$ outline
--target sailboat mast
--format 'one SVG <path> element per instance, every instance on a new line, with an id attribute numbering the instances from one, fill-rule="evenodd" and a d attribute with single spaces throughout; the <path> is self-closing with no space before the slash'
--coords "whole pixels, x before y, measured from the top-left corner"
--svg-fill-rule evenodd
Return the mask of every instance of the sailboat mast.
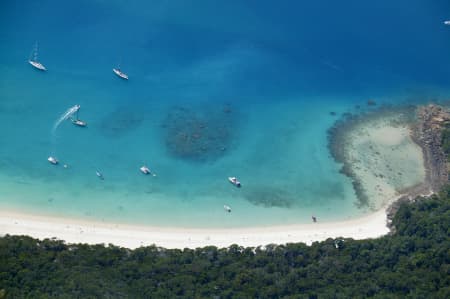
<path id="1" fill-rule="evenodd" d="M 37 62 L 38 54 L 38 42 L 36 42 L 35 47 L 33 59 L 33 61 Z"/>

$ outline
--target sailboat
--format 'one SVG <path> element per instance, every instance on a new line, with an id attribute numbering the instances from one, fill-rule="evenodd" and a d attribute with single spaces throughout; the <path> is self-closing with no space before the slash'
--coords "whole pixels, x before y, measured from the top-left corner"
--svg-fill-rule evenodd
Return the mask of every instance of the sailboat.
<path id="1" fill-rule="evenodd" d="M 72 118 L 71 116 L 71 120 L 74 125 L 82 127 L 86 127 L 87 125 L 88 124 L 84 121 L 80 120 L 78 115 L 79 111 L 79 107 L 78 110 L 76 112 L 76 118 Z"/>
<path id="2" fill-rule="evenodd" d="M 39 70 L 44 71 L 46 71 L 47 70 L 43 64 L 39 62 L 38 61 L 38 44 L 36 41 L 36 43 L 33 50 L 32 56 L 29 60 L 29 63 L 34 67 Z"/>
<path id="3" fill-rule="evenodd" d="M 120 70 L 120 64 L 116 67 L 118 68 L 113 68 L 113 72 L 118 76 L 123 79 L 128 80 L 128 75 L 124 73 Z"/>

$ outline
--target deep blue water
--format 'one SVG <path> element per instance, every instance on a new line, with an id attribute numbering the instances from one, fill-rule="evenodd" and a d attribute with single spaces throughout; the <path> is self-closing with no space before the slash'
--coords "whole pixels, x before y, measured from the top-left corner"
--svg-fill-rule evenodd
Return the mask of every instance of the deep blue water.
<path id="1" fill-rule="evenodd" d="M 222 3 L 211 1 L 75 1 L 3 1 L 0 5 L 0 68 L 4 74 L 0 79 L 0 117 L 6 125 L 0 128 L 0 196 L 3 206 L 14 209 L 31 210 L 61 215 L 164 225 L 203 226 L 228 226 L 294 223 L 308 221 L 311 213 L 321 215 L 323 219 L 343 218 L 360 213 L 354 206 L 356 199 L 349 180 L 338 173 L 339 167 L 330 157 L 326 147 L 326 132 L 336 119 L 328 113 L 354 111 L 355 104 L 365 107 L 369 98 L 386 103 L 399 103 L 446 99 L 450 78 L 450 26 L 443 25 L 443 21 L 450 18 L 450 1 L 329 1 L 319 0 L 312 3 L 285 1 L 229 1 Z M 209 126 L 225 127 L 231 136 L 225 152 L 216 158 L 197 161 L 175 157 L 167 148 L 167 115 L 179 107 L 208 116 Z M 66 122 L 59 127 L 55 136 L 49 131 L 60 114 L 75 104 L 81 104 L 80 116 L 90 124 L 86 129 L 77 128 Z M 39 41 L 39 58 L 48 69 L 47 74 L 33 70 L 27 61 L 35 41 Z M 146 162 L 159 175 L 155 178 L 141 176 L 137 169 Z M 68 169 L 50 166 L 45 159 L 51 154 L 70 165 Z M 111 69 L 119 64 L 131 79 L 126 83 L 113 75 Z M 244 188 L 234 190 L 225 178 L 236 174 L 243 182 Z M 113 127 L 117 118 L 126 123 L 126 128 L 118 132 Z M 223 204 L 232 205 L 233 213 L 229 216 L 222 211 Z M 232 108 L 232 116 L 217 116 L 228 106 Z M 97 168 L 105 174 L 105 181 L 98 180 L 94 173 Z"/>

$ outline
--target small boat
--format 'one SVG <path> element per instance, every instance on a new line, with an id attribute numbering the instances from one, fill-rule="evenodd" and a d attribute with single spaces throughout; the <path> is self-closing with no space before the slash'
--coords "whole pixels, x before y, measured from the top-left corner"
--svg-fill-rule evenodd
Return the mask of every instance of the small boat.
<path id="1" fill-rule="evenodd" d="M 104 177 L 102 173 L 98 171 L 96 171 L 96 175 L 102 180 L 104 180 Z"/>
<path id="2" fill-rule="evenodd" d="M 113 68 L 113 72 L 118 76 L 123 79 L 128 80 L 128 75 L 124 73 L 119 69 L 121 68 Z"/>
<path id="3" fill-rule="evenodd" d="M 76 118 L 70 117 L 71 120 L 74 125 L 82 127 L 86 127 L 87 125 L 87 123 L 79 119 L 79 111 L 81 106 L 80 105 L 76 105 L 72 108 L 73 110 L 73 114 L 76 114 Z"/>
<path id="4" fill-rule="evenodd" d="M 237 187 L 239 188 L 241 187 L 241 183 L 238 181 L 236 177 L 229 177 L 228 179 L 230 182 L 231 183 Z"/>
<path id="5" fill-rule="evenodd" d="M 231 207 L 230 207 L 227 205 L 222 206 L 224 207 L 224 210 L 230 213 L 231 211 Z"/>
<path id="6" fill-rule="evenodd" d="M 450 25 L 450 20 L 447 20 L 445 21 L 444 22 L 445 25 Z"/>
<path id="7" fill-rule="evenodd" d="M 37 41 L 33 50 L 32 56 L 29 60 L 28 62 L 34 67 L 39 70 L 44 71 L 46 71 L 47 70 L 43 64 L 39 62 L 38 61 L 38 44 Z"/>
<path id="8" fill-rule="evenodd" d="M 50 156 L 49 158 L 48 156 L 48 160 L 51 164 L 56 165 L 60 162 L 54 157 Z"/>
<path id="9" fill-rule="evenodd" d="M 77 126 L 84 127 L 88 126 L 87 125 L 87 123 L 79 119 L 72 119 L 72 123 Z"/>
<path id="10" fill-rule="evenodd" d="M 148 167 L 144 165 L 144 166 L 141 167 L 140 170 L 142 173 L 146 175 L 151 174 L 152 176 L 156 176 L 156 174 L 152 173 Z"/>

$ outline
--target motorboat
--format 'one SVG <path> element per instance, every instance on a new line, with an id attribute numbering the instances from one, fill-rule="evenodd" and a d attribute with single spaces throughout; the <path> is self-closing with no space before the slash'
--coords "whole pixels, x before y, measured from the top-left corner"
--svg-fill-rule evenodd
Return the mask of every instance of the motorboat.
<path id="1" fill-rule="evenodd" d="M 97 177 L 98 177 L 102 180 L 104 180 L 104 177 L 102 173 L 98 171 L 96 171 L 96 173 Z"/>
<path id="2" fill-rule="evenodd" d="M 36 43 L 31 56 L 28 62 L 34 67 L 39 70 L 44 71 L 46 71 L 47 70 L 43 64 L 39 62 L 38 61 L 38 43 Z"/>
<path id="3" fill-rule="evenodd" d="M 230 183 L 231 183 L 237 187 L 240 188 L 241 186 L 240 180 L 239 182 L 236 177 L 229 177 L 228 179 Z"/>
<path id="4" fill-rule="evenodd" d="M 156 176 L 156 174 L 152 173 L 148 167 L 144 165 L 145 166 L 140 167 L 140 171 L 144 174 L 146 175 L 151 174 L 152 176 Z"/>
<path id="5" fill-rule="evenodd" d="M 450 20 L 447 20 L 445 21 L 444 22 L 445 25 L 450 25 Z"/>
<path id="6" fill-rule="evenodd" d="M 60 162 L 54 157 L 50 156 L 49 158 L 48 156 L 48 160 L 51 164 L 56 165 Z"/>
<path id="7" fill-rule="evenodd" d="M 223 206 L 225 211 L 230 213 L 231 211 L 231 207 L 227 205 L 225 205 Z"/>
<path id="8" fill-rule="evenodd" d="M 118 68 L 113 68 L 113 72 L 118 76 L 123 79 L 128 80 L 128 75 L 124 73 Z"/>
<path id="9" fill-rule="evenodd" d="M 145 166 L 142 166 L 140 169 L 140 171 L 145 174 L 146 174 L 146 175 L 151 173 L 149 168 Z"/>
<path id="10" fill-rule="evenodd" d="M 72 123 L 77 126 L 84 127 L 88 126 L 87 125 L 87 123 L 79 119 L 72 119 Z"/>

